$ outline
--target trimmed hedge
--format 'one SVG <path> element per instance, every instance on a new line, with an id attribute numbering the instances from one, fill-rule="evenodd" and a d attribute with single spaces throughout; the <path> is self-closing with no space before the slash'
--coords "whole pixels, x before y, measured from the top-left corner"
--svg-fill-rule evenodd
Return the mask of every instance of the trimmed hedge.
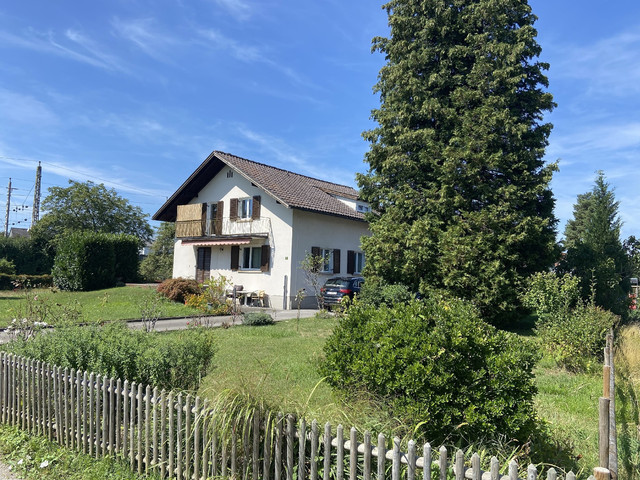
<path id="1" fill-rule="evenodd" d="M 118 279 L 131 279 L 136 277 L 130 272 L 137 272 L 138 266 L 138 241 L 136 237 L 124 235 L 116 235 L 93 232 L 76 232 L 63 236 L 57 243 L 57 251 L 52 272 L 55 286 L 63 290 L 82 291 L 96 290 L 115 286 Z"/>
<path id="2" fill-rule="evenodd" d="M 19 282 L 23 286 L 28 283 L 32 288 L 48 288 L 53 286 L 53 279 L 51 275 L 14 275 L 0 274 L 0 290 L 12 290 L 17 287 L 13 282 Z"/>
<path id="3" fill-rule="evenodd" d="M 15 263 L 16 273 L 20 274 L 35 275 L 49 274 L 51 271 L 53 259 L 46 247 L 46 243 L 38 239 L 20 237 L 16 238 L 12 238 L 0 236 L 0 258 L 5 258 Z"/>

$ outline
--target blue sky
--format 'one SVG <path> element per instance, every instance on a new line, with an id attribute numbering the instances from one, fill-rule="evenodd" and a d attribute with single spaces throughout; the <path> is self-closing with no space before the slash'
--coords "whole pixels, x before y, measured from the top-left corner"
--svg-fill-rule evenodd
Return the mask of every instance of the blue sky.
<path id="1" fill-rule="evenodd" d="M 387 18 L 378 1 L 364 0 L 116 0 L 107 2 L 24 0 L 0 3 L 0 221 L 3 225 L 9 176 L 13 181 L 12 206 L 31 206 L 37 161 L 43 162 L 43 197 L 51 185 L 65 186 L 69 178 L 105 183 L 152 215 L 212 150 L 221 150 L 300 173 L 355 186 L 354 173 L 367 171 L 362 157 L 368 148 L 360 133 L 371 127 L 370 110 L 379 104 L 372 90 L 384 58 L 370 52 L 371 37 L 387 34 Z M 624 236 L 640 234 L 640 217 L 636 206 L 640 172 L 640 2 L 627 0 L 605 3 L 593 0 L 531 0 L 543 51 L 541 59 L 550 63 L 550 90 L 559 106 L 547 117 L 555 126 L 545 158 L 559 161 L 560 169 L 552 183 L 561 233 L 578 194 L 590 190 L 597 170 L 604 170 L 619 202 Z M 12 213 L 10 223 L 27 227 L 32 214 L 29 209 Z"/>

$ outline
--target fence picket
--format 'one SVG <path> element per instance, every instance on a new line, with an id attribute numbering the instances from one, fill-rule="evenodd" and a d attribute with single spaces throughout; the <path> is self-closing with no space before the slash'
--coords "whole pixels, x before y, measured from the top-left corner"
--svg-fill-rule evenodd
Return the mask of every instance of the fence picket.
<path id="1" fill-rule="evenodd" d="M 376 480 L 385 480 L 390 473 L 390 480 L 400 480 L 406 470 L 406 480 L 417 480 L 417 469 L 422 468 L 422 480 L 431 480 L 433 461 L 431 444 L 425 443 L 420 458 L 415 441 L 409 440 L 403 454 L 400 438 L 393 438 L 390 448 L 384 435 L 378 435 L 377 447 L 372 444 L 371 432 L 365 431 L 360 445 L 355 427 L 349 430 L 349 437 L 345 442 L 343 425 L 338 425 L 334 437 L 330 423 L 326 423 L 321 433 L 315 420 L 308 425 L 306 419 L 280 414 L 271 418 L 267 412 L 256 411 L 241 418 L 232 418 L 228 424 L 220 425 L 207 401 L 190 394 L 168 392 L 133 382 L 51 365 L 41 361 L 0 352 L 0 420 L 19 427 L 32 434 L 42 434 L 64 446 L 96 457 L 121 454 L 139 474 L 152 474 L 184 480 L 202 480 L 220 475 L 249 480 L 305 480 L 345 480 L 345 467 L 349 469 L 349 480 L 372 480 L 374 456 L 377 469 Z M 490 470 L 483 473 L 479 454 L 474 452 L 466 469 L 463 451 L 457 450 L 449 459 L 447 448 L 441 446 L 438 458 L 438 479 L 445 480 L 450 475 L 449 462 L 453 462 L 455 480 L 517 480 L 519 471 L 515 460 L 508 464 L 508 476 L 501 476 L 498 458 L 490 457 Z M 539 475 L 534 465 L 528 465 L 526 473 L 527 480 L 537 480 Z M 558 474 L 553 467 L 546 471 L 546 480 L 558 480 Z M 575 475 L 569 471 L 565 480 L 575 480 Z M 386 471 L 387 461 L 391 461 L 390 472 Z M 345 459 L 345 450 L 349 451 L 349 459 Z"/>

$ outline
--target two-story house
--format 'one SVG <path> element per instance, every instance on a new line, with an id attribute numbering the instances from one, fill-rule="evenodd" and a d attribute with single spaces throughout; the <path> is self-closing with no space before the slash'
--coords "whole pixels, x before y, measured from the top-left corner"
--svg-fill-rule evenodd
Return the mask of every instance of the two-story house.
<path id="1" fill-rule="evenodd" d="M 264 291 L 272 307 L 286 309 L 298 306 L 293 302 L 299 289 L 306 288 L 307 295 L 302 307 L 314 307 L 315 300 L 299 266 L 307 254 L 321 255 L 324 260 L 320 275 L 327 278 L 335 274 L 356 275 L 361 272 L 365 260 L 360 245 L 360 237 L 370 234 L 363 214 L 369 210 L 368 204 L 359 200 L 354 188 L 313 178 L 238 157 L 224 152 L 214 151 L 191 175 L 154 215 L 153 220 L 176 222 L 176 239 L 174 253 L 173 276 L 204 281 L 218 273 L 228 277 L 233 285 L 242 285 L 244 291 Z"/>

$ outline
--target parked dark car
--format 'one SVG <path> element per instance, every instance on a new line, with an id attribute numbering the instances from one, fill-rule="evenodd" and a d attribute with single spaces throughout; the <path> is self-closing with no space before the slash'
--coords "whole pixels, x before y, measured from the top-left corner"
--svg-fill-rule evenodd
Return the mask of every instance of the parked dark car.
<path id="1" fill-rule="evenodd" d="M 363 277 L 334 277 L 327 280 L 321 289 L 321 293 L 324 305 L 328 307 L 338 304 L 346 297 L 353 299 L 355 294 L 359 293 L 364 281 Z"/>

